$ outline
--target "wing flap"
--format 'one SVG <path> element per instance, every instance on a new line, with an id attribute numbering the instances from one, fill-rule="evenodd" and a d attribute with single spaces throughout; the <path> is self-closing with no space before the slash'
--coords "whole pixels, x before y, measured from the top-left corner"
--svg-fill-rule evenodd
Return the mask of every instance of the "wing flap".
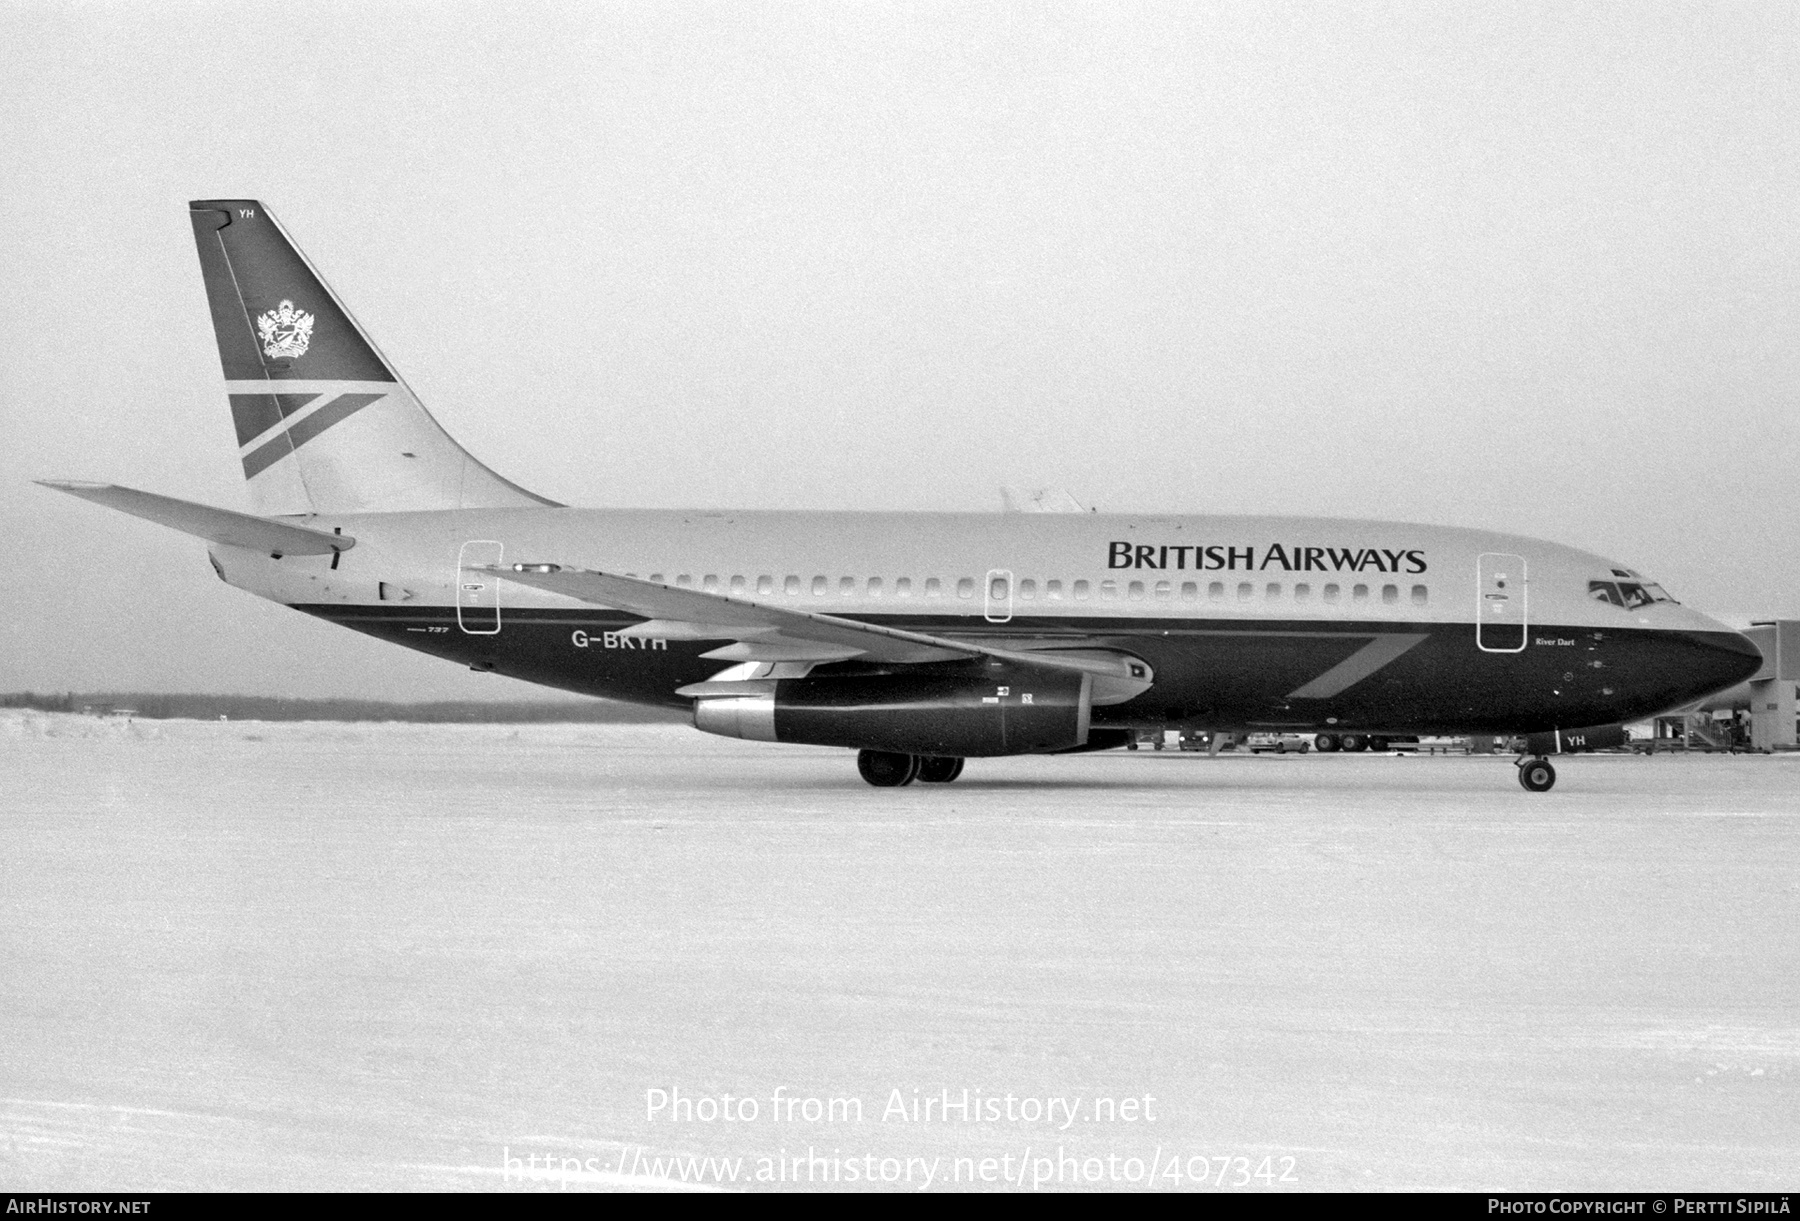
<path id="1" fill-rule="evenodd" d="M 866 655 L 866 649 L 779 636 L 758 636 L 709 651 L 701 655 L 706 658 L 735 662 L 754 662 L 801 661 L 819 663 L 852 659 Z"/>
<path id="2" fill-rule="evenodd" d="M 635 638 L 658 638 L 672 640 L 736 640 L 745 638 L 747 634 L 754 634 L 755 630 L 715 623 L 705 623 L 671 619 L 651 619 L 620 630 L 616 635 Z"/>
<path id="3" fill-rule="evenodd" d="M 771 680 L 720 680 L 714 679 L 684 686 L 676 689 L 675 694 L 691 698 L 732 697 L 760 694 L 775 694 L 778 682 Z"/>

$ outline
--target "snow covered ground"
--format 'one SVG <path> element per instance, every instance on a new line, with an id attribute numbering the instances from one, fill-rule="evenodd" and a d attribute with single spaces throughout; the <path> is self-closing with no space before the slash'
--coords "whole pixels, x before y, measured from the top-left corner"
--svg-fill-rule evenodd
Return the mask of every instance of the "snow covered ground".
<path id="1" fill-rule="evenodd" d="M 1552 794 L 1523 793 L 1506 758 L 1127 754 L 973 762 L 957 784 L 877 791 L 859 782 L 847 752 L 732 742 L 669 726 L 441 726 L 146 722 L 0 713 L 0 1181 L 13 1190 L 632 1187 L 685 1178 L 904 1188 L 1075 1186 L 1225 1187 L 1787 1189 L 1800 1160 L 1800 757 L 1600 757 L 1564 760 Z"/>

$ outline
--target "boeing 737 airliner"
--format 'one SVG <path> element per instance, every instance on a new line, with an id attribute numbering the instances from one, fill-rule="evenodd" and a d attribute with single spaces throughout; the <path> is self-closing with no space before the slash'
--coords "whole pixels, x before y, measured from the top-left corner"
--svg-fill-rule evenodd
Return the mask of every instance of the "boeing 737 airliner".
<path id="1" fill-rule="evenodd" d="M 1747 638 L 1678 603 L 1629 566 L 1562 545 L 1474 530 L 1371 521 L 1222 516 L 587 510 L 563 507 L 494 474 L 444 432 L 258 200 L 207 200 L 189 206 L 253 516 L 106 484 L 55 481 L 48 485 L 205 539 L 221 580 L 310 614 L 472 667 L 585 694 L 689 709 L 697 729 L 740 738 L 856 749 L 862 776 L 875 785 L 954 781 L 967 757 L 1060 753 L 1122 746 L 1140 726 L 1314 732 L 1352 749 L 1374 736 L 1430 733 L 1526 735 L 1518 778 L 1533 792 L 1555 783 L 1547 754 L 1618 744 L 1628 722 L 1735 684 L 1759 668 L 1760 654 Z"/>

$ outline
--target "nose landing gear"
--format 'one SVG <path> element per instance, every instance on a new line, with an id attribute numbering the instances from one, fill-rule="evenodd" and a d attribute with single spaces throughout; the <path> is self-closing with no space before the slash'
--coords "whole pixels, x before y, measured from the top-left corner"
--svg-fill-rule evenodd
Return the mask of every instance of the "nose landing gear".
<path id="1" fill-rule="evenodd" d="M 1552 788 L 1556 779 L 1555 770 L 1547 759 L 1541 757 L 1524 758 L 1517 764 L 1519 783 L 1529 792 L 1546 792 Z"/>

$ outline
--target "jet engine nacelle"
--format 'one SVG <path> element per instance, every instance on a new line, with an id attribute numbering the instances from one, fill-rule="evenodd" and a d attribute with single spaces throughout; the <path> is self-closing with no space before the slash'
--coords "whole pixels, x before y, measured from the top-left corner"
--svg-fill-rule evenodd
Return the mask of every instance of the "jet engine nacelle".
<path id="1" fill-rule="evenodd" d="M 1087 744 L 1092 694 L 1092 677 L 1080 673 L 990 664 L 977 673 L 968 672 L 803 678 L 744 683 L 758 689 L 740 694 L 707 695 L 695 701 L 694 725 L 701 730 L 729 737 L 937 756 L 978 757 L 1059 751 Z"/>
<path id="2" fill-rule="evenodd" d="M 1525 752 L 1530 755 L 1545 755 L 1609 749 L 1624 745 L 1628 740 L 1628 734 L 1623 725 L 1616 724 L 1580 729 L 1553 730 L 1527 735 L 1525 739 Z"/>

